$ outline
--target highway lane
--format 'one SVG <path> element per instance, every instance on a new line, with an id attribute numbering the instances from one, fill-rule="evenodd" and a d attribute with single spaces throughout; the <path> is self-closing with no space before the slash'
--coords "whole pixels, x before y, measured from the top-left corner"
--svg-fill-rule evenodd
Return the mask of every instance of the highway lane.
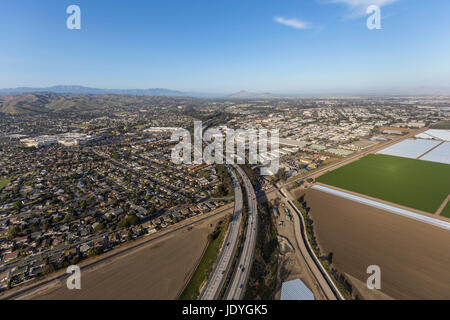
<path id="1" fill-rule="evenodd" d="M 260 191 L 258 198 L 263 198 L 272 193 L 279 193 L 284 201 L 297 213 L 294 217 L 296 243 L 309 268 L 315 277 L 317 282 L 328 299 L 332 300 L 339 299 L 344 299 L 332 281 L 329 274 L 325 271 L 315 255 L 304 235 L 305 234 L 303 217 L 296 207 L 292 202 L 293 198 L 287 190 L 290 185 L 309 178 L 314 178 L 328 172 L 358 160 L 366 156 L 377 152 L 399 142 L 412 137 L 428 129 L 424 128 L 421 130 L 412 132 L 397 139 L 381 144 L 370 150 L 365 151 L 346 158 L 336 163 L 314 171 L 306 175 L 295 178 L 294 180 L 276 185 L 264 191 Z"/>
<path id="2" fill-rule="evenodd" d="M 225 242 L 217 260 L 217 261 L 199 298 L 201 300 L 212 300 L 217 299 L 222 289 L 232 262 L 237 246 L 239 237 L 242 218 L 242 190 L 239 182 L 235 174 L 228 165 L 227 168 L 233 181 L 235 196 L 235 203 L 233 216 Z"/>
<path id="3" fill-rule="evenodd" d="M 245 173 L 238 166 L 234 165 L 234 167 L 241 176 L 244 182 L 244 185 L 247 191 L 249 208 L 249 221 L 243 246 L 243 249 L 240 256 L 225 297 L 228 300 L 239 300 L 243 298 L 246 288 L 253 259 L 254 248 L 256 244 L 257 216 L 257 203 L 254 189 Z M 305 248 L 310 244 L 305 242 L 303 238 L 300 234 L 296 234 L 297 242 L 300 242 L 303 250 L 302 254 L 306 258 L 311 269 L 315 275 L 317 280 L 323 289 L 329 299 L 344 299 L 330 279 L 328 274 L 321 269 L 321 265 L 318 266 L 314 253 L 310 252 Z M 344 165 L 357 160 L 363 157 L 413 136 L 420 132 L 416 131 L 400 138 L 380 145 L 369 151 L 360 153 L 342 160 L 337 163 L 315 171 L 307 175 L 286 183 L 280 187 L 285 187 L 296 182 L 296 181 L 305 179 L 316 176 Z M 265 192 L 266 194 L 279 191 L 277 187 L 273 187 Z M 286 199 L 294 210 L 298 213 L 298 211 L 292 203 L 290 199 Z M 300 221 L 297 220 L 298 229 L 300 230 Z M 298 220 L 303 217 L 299 216 Z M 220 285 L 224 285 L 221 281 Z"/>
<path id="4" fill-rule="evenodd" d="M 241 300 L 245 293 L 253 260 L 254 250 L 256 245 L 257 225 L 257 204 L 255 192 L 249 179 L 243 170 L 238 165 L 233 165 L 243 180 L 248 199 L 248 224 L 246 229 L 245 238 L 243 242 L 243 248 L 231 280 L 226 296 L 226 300 Z"/>

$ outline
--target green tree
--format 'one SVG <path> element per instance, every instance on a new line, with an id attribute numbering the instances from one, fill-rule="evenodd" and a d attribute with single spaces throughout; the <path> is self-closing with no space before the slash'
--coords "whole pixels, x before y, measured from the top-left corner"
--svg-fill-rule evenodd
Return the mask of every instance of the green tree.
<path id="1" fill-rule="evenodd" d="M 15 209 L 18 211 L 21 209 L 22 209 L 22 205 L 21 201 L 16 201 L 15 203 L 14 201 L 14 205 L 13 203 Z"/>
<path id="2" fill-rule="evenodd" d="M 123 218 L 119 221 L 118 226 L 120 228 L 128 227 L 128 222 L 126 218 Z"/>
<path id="3" fill-rule="evenodd" d="M 11 228 L 8 233 L 7 239 L 10 241 L 12 241 L 17 235 L 19 231 L 19 230 L 17 226 L 15 226 Z"/>
<path id="4" fill-rule="evenodd" d="M 129 215 L 127 218 L 128 224 L 131 226 L 138 224 L 139 220 L 139 216 L 138 218 L 137 216 L 133 214 L 134 215 Z"/>
<path id="5" fill-rule="evenodd" d="M 94 232 L 97 232 L 102 230 L 106 228 L 104 227 L 106 227 L 104 223 L 102 223 L 98 224 L 94 229 Z"/>
<path id="6" fill-rule="evenodd" d="M 88 257 L 93 257 L 98 255 L 103 251 L 98 247 L 93 247 L 95 248 L 91 248 L 88 252 Z"/>
<path id="7" fill-rule="evenodd" d="M 53 264 L 47 264 L 44 268 L 43 273 L 46 275 L 54 272 L 55 270 L 55 266 L 54 268 Z"/>

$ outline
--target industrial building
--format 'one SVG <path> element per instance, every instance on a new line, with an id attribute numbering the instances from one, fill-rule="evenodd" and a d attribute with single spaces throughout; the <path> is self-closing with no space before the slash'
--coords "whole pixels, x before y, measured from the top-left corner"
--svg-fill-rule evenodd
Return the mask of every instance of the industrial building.
<path id="1" fill-rule="evenodd" d="M 289 281 L 282 283 L 281 296 L 281 300 L 315 300 L 313 292 L 299 279 Z"/>

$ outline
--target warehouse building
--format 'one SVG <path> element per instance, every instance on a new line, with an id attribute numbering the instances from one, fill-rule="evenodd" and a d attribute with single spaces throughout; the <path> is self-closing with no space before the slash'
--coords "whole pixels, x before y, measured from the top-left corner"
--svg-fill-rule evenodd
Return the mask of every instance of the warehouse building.
<path id="1" fill-rule="evenodd" d="M 315 300 L 314 295 L 310 289 L 299 279 L 295 279 L 295 280 L 288 281 L 283 283 L 282 285 L 281 294 L 281 300 Z"/>

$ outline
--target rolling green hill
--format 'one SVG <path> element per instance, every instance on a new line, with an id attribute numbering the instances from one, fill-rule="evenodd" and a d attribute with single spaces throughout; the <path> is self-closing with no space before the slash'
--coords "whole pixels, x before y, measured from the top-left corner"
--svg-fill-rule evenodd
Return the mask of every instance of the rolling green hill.
<path id="1" fill-rule="evenodd" d="M 32 93 L 16 96 L 6 96 L 0 97 L 0 112 L 4 113 L 13 114 L 41 113 L 45 113 L 68 110 L 72 111 L 81 110 L 92 110 L 102 108 L 106 105 L 105 102 L 106 99 L 99 96 L 75 95 L 61 95 L 49 93 Z"/>
<path id="2" fill-rule="evenodd" d="M 140 95 L 116 94 L 60 94 L 48 93 L 32 93 L 10 96 L 0 96 L 0 113 L 13 114 L 33 114 L 72 111 L 83 111 L 100 110 L 119 107 L 127 108 L 131 106 L 136 108 L 145 107 L 170 107 L 177 103 L 181 100 L 185 102 L 201 101 L 195 98 Z"/>

